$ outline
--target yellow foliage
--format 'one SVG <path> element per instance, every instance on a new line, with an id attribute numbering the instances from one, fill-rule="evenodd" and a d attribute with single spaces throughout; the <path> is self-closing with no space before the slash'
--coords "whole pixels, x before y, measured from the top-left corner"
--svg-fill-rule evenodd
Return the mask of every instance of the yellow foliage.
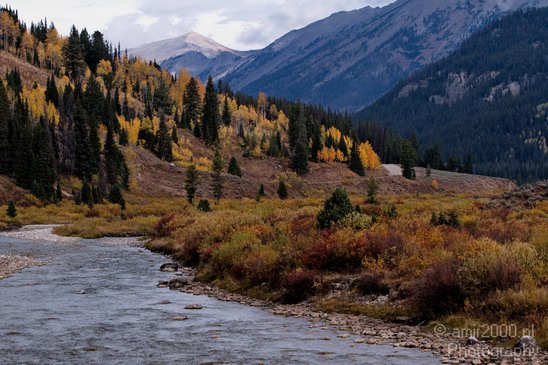
<path id="1" fill-rule="evenodd" d="M 128 133 L 128 140 L 130 144 L 137 144 L 139 131 L 141 126 L 141 125 L 140 119 L 136 118 L 132 121 L 126 121 L 124 117 L 122 116 L 118 116 L 118 120 L 122 129 L 125 129 Z"/>
<path id="2" fill-rule="evenodd" d="M 111 74 L 113 69 L 112 70 L 112 65 L 110 61 L 108 60 L 101 60 L 98 65 L 97 68 L 97 73 L 99 76 L 103 76 Z"/>
<path id="3" fill-rule="evenodd" d="M 379 156 L 375 152 L 372 147 L 370 143 L 366 141 L 360 145 L 359 150 L 360 158 L 363 164 L 365 169 L 375 170 L 381 168 L 381 162 Z"/>

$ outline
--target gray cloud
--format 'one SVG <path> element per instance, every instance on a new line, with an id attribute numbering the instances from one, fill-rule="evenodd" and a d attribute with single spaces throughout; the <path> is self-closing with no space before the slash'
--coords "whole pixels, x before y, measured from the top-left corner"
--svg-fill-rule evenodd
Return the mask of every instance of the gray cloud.
<path id="1" fill-rule="evenodd" d="M 290 30 L 303 27 L 312 22 L 321 19 L 339 11 L 358 9 L 367 6 L 383 6 L 395 0 L 335 0 L 322 2 L 310 0 L 272 0 L 267 3 L 262 0 L 242 0 L 238 1 L 216 0 L 191 1 L 165 0 L 160 3 L 156 0 L 143 0 L 137 12 L 117 17 L 111 20 L 104 30 L 110 40 L 120 40 L 124 46 L 130 48 L 138 45 L 181 35 L 193 30 L 211 38 L 226 46 L 236 49 L 255 49 L 264 47 Z M 171 20 L 175 17 L 180 20 L 176 25 Z"/>

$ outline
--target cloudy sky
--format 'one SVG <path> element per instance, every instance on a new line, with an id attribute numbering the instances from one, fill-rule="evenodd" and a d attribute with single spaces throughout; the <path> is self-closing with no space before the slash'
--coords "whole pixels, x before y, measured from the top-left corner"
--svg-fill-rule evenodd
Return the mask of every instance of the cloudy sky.
<path id="1" fill-rule="evenodd" d="M 395 0 L 229 0 L 37 0 L 12 0 L 9 4 L 14 8 L 19 10 L 20 17 L 28 23 L 47 17 L 48 21 L 53 21 L 61 34 L 68 34 L 70 28 L 73 23 L 80 29 L 85 27 L 90 31 L 98 29 L 105 33 L 108 39 L 115 43 L 120 41 L 123 48 L 130 48 L 141 44 L 182 35 L 192 30 L 214 39 L 225 46 L 241 50 L 262 48 L 289 31 L 301 27 L 339 11 L 356 9 L 368 6 L 383 6 Z"/>

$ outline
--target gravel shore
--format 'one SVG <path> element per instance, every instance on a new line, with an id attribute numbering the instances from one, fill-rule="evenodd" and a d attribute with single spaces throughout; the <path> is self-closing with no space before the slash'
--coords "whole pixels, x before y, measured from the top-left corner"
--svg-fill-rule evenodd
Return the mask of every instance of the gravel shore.
<path id="1" fill-rule="evenodd" d="M 51 242 L 63 244 L 72 244 L 80 240 L 80 238 L 74 237 L 64 237 L 53 234 L 53 229 L 60 225 L 28 225 L 14 231 L 2 232 L 0 234 L 5 237 L 9 237 L 19 239 Z"/>
<path id="2" fill-rule="evenodd" d="M 278 305 L 268 301 L 255 299 L 232 293 L 194 281 L 188 283 L 177 289 L 183 292 L 196 295 L 206 295 L 224 301 L 229 301 L 262 308 L 276 315 L 308 318 L 311 322 L 310 328 L 320 327 L 324 328 L 333 327 L 340 331 L 338 337 L 359 344 L 388 345 L 396 347 L 414 348 L 439 355 L 441 364 L 503 365 L 548 365 L 548 352 L 538 350 L 519 352 L 512 348 L 503 348 L 493 343 L 486 341 L 471 342 L 469 338 L 455 335 L 450 329 L 436 327 L 434 332 L 420 326 L 413 326 L 391 323 L 364 316 L 315 312 L 311 304 L 287 305 Z M 183 267 L 177 275 L 181 275 L 191 278 L 195 273 L 193 269 Z M 170 283 L 159 283 L 159 287 L 169 287 Z"/>
<path id="3" fill-rule="evenodd" d="M 8 254 L 9 255 L 0 255 L 0 279 L 6 278 L 12 275 L 16 272 L 23 269 L 39 264 L 39 261 L 36 260 L 27 256 L 24 256 Z"/>

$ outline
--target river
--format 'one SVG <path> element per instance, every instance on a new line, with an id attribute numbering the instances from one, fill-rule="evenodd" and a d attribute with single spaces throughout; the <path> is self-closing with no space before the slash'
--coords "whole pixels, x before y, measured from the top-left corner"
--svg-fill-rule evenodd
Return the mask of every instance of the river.
<path id="1" fill-rule="evenodd" d="M 383 364 L 406 365 L 439 363 L 439 358 L 419 350 L 360 344 L 338 338 L 335 329 L 311 328 L 309 320 L 276 316 L 264 310 L 202 296 L 197 296 L 156 288 L 157 281 L 169 279 L 172 275 L 158 271 L 160 265 L 167 262 L 166 257 L 146 251 L 137 241 L 131 243 L 108 239 L 58 243 L 0 236 L 0 254 L 28 255 L 43 261 L 44 265 L 28 268 L 0 281 L 0 364 L 7 364 L 231 364 Z M 202 310 L 184 310 L 187 304 L 201 304 Z M 173 320 L 178 316 L 188 316 L 188 321 Z"/>

